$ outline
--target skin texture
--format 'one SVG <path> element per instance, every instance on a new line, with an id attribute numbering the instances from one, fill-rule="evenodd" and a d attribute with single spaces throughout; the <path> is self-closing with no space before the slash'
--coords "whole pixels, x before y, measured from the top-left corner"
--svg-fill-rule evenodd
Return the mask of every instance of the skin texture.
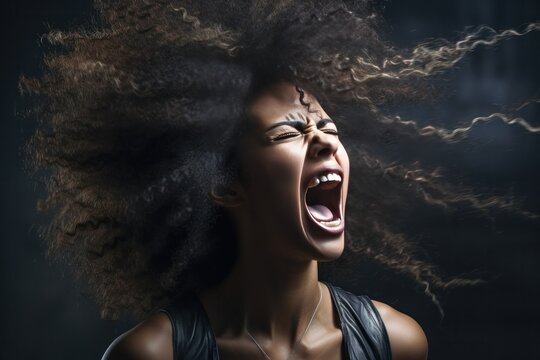
<path id="1" fill-rule="evenodd" d="M 323 231 L 310 220 L 305 205 L 306 179 L 322 166 L 338 166 L 343 170 L 341 199 L 343 219 L 349 178 L 349 160 L 346 151 L 340 142 L 336 126 L 331 122 L 319 121 L 329 118 L 316 99 L 306 93 L 303 101 L 311 104 L 305 107 L 294 84 L 279 82 L 265 89 L 248 107 L 249 123 L 241 144 L 242 152 L 242 177 L 225 189 L 212 189 L 212 197 L 217 204 L 226 208 L 235 223 L 238 235 L 239 257 L 231 273 L 217 286 L 206 290 L 199 294 L 217 339 L 221 359 L 263 359 L 260 351 L 246 333 L 246 328 L 253 335 L 272 359 L 285 359 L 305 329 L 319 298 L 319 283 L 322 288 L 322 302 L 313 322 L 302 342 L 297 346 L 295 357 L 314 359 L 341 359 L 342 334 L 338 326 L 338 319 L 328 289 L 318 281 L 318 261 L 331 261 L 340 256 L 344 247 L 344 232 L 333 234 Z M 162 314 L 156 314 L 116 340 L 106 352 L 103 359 L 172 359 L 172 330 L 168 318 Z M 427 358 L 427 343 L 425 335 L 415 320 L 380 302 L 374 302 L 382 317 L 389 334 L 394 360 L 418 360 Z M 292 119 L 306 121 L 301 131 L 287 124 L 275 125 Z M 286 133 L 287 137 L 275 138 Z"/>

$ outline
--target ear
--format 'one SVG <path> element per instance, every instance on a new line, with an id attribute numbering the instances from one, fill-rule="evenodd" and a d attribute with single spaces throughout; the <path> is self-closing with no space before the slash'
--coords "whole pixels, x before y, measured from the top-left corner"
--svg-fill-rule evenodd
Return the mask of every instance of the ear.
<path id="1" fill-rule="evenodd" d="M 230 208 L 237 207 L 243 204 L 245 198 L 244 193 L 238 183 L 234 183 L 233 185 L 227 186 L 215 186 L 211 188 L 210 195 L 211 197 L 216 204 L 223 207 Z"/>

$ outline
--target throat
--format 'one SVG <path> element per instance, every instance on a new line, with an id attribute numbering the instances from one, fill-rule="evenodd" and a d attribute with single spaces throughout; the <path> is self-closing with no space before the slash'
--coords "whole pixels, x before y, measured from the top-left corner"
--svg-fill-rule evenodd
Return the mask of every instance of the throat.
<path id="1" fill-rule="evenodd" d="M 256 264 L 246 264 L 241 259 L 223 282 L 212 288 L 202 291 L 199 295 L 199 299 L 206 313 L 215 336 L 229 338 L 237 336 L 246 337 L 244 332 L 246 328 L 256 336 L 265 337 L 269 339 L 297 338 L 301 336 L 309 320 L 309 316 L 314 310 L 320 296 L 320 292 L 317 277 L 318 269 L 316 260 L 305 263 L 302 269 L 289 266 L 285 261 L 271 261 L 272 264 L 264 264 L 265 260 L 259 259 Z M 264 265 L 276 266 L 271 269 Z M 249 262 L 251 257 L 246 255 Z"/>

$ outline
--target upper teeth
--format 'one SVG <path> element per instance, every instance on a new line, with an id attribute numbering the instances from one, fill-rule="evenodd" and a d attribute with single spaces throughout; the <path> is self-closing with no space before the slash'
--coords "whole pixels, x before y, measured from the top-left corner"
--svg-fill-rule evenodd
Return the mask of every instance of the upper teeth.
<path id="1" fill-rule="evenodd" d="M 328 173 L 326 174 L 318 177 L 314 177 L 310 182 L 308 185 L 308 189 L 316 186 L 323 182 L 332 181 L 342 182 L 342 179 L 340 175 L 336 173 Z"/>

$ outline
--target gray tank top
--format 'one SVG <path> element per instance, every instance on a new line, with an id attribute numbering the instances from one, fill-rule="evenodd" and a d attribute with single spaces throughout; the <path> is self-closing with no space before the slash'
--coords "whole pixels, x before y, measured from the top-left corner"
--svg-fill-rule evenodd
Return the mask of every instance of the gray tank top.
<path id="1" fill-rule="evenodd" d="M 338 314 L 340 327 L 343 335 L 342 352 L 344 360 L 391 360 L 391 351 L 388 336 L 383 322 L 377 310 L 370 299 L 366 295 L 357 296 L 339 287 L 324 282 L 328 287 Z M 217 342 L 211 327 L 210 322 L 203 306 L 198 298 L 194 296 L 177 302 L 166 308 L 160 310 L 168 316 L 172 324 L 173 332 L 173 346 L 174 360 L 219 360 Z"/>

